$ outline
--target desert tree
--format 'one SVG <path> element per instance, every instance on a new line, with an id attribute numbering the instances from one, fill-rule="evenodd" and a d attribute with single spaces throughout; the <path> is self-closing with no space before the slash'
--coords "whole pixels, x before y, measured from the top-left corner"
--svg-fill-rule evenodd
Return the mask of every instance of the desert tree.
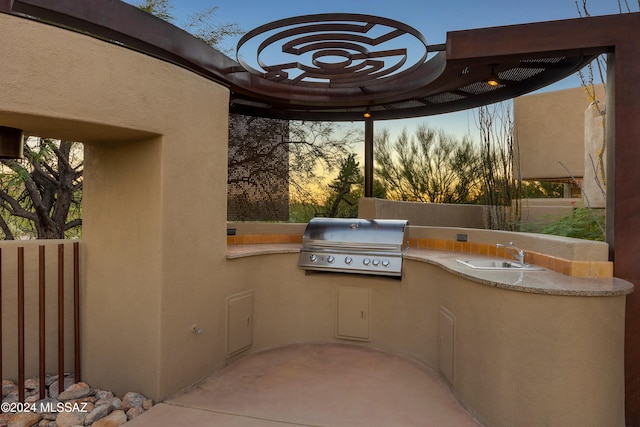
<path id="1" fill-rule="evenodd" d="M 301 121 L 291 121 L 290 126 L 290 134 L 288 142 L 289 153 L 290 186 L 293 200 L 304 203 L 318 204 L 325 195 L 324 184 L 336 170 L 340 169 L 343 163 L 353 151 L 355 144 L 362 140 L 362 130 L 348 124 L 340 125 L 329 122 Z"/>
<path id="2" fill-rule="evenodd" d="M 477 125 L 480 137 L 481 178 L 482 186 L 480 201 L 485 207 L 485 226 L 490 229 L 517 231 L 519 226 L 521 210 L 520 205 L 522 190 L 522 180 L 520 174 L 520 163 L 514 135 L 512 102 L 504 102 L 480 107 L 476 111 Z"/>
<path id="3" fill-rule="evenodd" d="M 207 7 L 197 11 L 189 15 L 184 22 L 176 22 L 173 13 L 174 6 L 171 0 L 145 0 L 135 3 L 137 7 L 142 10 L 166 21 L 176 25 L 183 29 L 210 46 L 228 54 L 233 50 L 224 46 L 224 42 L 227 38 L 243 34 L 244 33 L 240 26 L 236 23 L 221 23 L 214 17 L 219 8 L 218 6 Z"/>
<path id="4" fill-rule="evenodd" d="M 7 240 L 25 236 L 41 239 L 57 239 L 78 236 L 82 222 L 80 206 L 82 196 L 83 152 L 81 143 L 67 141 L 62 141 L 46 138 L 30 137 L 24 143 L 24 159 L 3 159 L 0 171 L 0 226 Z"/>
<path id="5" fill-rule="evenodd" d="M 329 217 L 357 217 L 358 200 L 363 194 L 362 188 L 364 179 L 361 173 L 359 162 L 356 161 L 354 153 L 350 153 L 341 163 L 339 172 L 337 176 L 328 186 L 330 191 L 325 206 L 324 216 Z"/>
<path id="6" fill-rule="evenodd" d="M 420 124 L 412 136 L 404 129 L 392 144 L 388 130 L 384 129 L 376 136 L 374 154 L 376 165 L 375 170 L 378 178 L 387 185 L 389 197 L 399 200 L 438 203 L 475 203 L 479 189 L 479 154 L 477 148 L 469 137 L 458 138 L 441 130 L 433 129 Z"/>

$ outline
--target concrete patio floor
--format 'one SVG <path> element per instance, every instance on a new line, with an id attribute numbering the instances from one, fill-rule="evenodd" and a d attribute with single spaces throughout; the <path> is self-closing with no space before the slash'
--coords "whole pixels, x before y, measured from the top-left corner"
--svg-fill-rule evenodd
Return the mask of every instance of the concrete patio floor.
<path id="1" fill-rule="evenodd" d="M 173 426 L 228 426 L 232 427 L 323 426 L 387 426 L 456 427 L 480 425 L 464 409 L 439 377 L 423 365 L 397 355 L 352 345 L 320 344 L 288 346 L 255 353 L 237 361 L 196 385 L 155 406 L 144 414 L 126 424 L 130 427 Z"/>

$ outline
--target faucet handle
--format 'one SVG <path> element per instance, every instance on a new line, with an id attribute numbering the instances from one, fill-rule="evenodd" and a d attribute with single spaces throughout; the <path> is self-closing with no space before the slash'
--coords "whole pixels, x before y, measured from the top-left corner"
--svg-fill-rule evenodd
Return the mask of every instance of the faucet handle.
<path id="1" fill-rule="evenodd" d="M 516 250 L 520 252 L 524 251 L 520 248 L 516 246 L 515 246 L 513 242 L 509 242 L 510 246 Z"/>
<path id="2" fill-rule="evenodd" d="M 523 250 L 515 246 L 513 242 L 509 242 L 509 247 L 499 243 L 495 245 L 498 248 L 503 248 L 513 256 L 522 264 L 524 264 L 524 259 L 525 255 Z"/>

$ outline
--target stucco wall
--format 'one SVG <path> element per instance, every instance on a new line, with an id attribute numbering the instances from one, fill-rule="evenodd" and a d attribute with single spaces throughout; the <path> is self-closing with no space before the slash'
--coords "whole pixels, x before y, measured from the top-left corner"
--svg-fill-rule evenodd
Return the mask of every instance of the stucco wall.
<path id="1" fill-rule="evenodd" d="M 606 185 L 607 181 L 606 170 L 607 159 L 605 135 L 605 118 L 602 114 L 606 112 L 606 107 L 602 101 L 601 103 L 591 105 L 584 113 L 585 127 L 585 147 L 584 156 L 585 168 L 582 186 L 583 197 L 588 205 L 594 208 L 606 208 Z"/>
<path id="2" fill-rule="evenodd" d="M 123 393 L 134 387 L 157 401 L 211 373 L 224 362 L 224 351 L 217 346 L 220 336 L 213 333 L 219 321 L 214 303 L 217 274 L 224 266 L 226 213 L 226 179 L 228 115 L 228 89 L 175 66 L 99 40 L 48 25 L 0 14 L 0 36 L 5 60 L 0 61 L 0 124 L 24 129 L 26 133 L 85 142 L 84 233 L 82 249 L 82 322 L 84 379 L 95 386 Z M 195 338 L 190 328 L 197 322 L 209 333 Z"/>
<path id="3" fill-rule="evenodd" d="M 486 228 L 485 221 L 485 205 L 448 204 L 409 202 L 371 198 L 360 198 L 358 212 L 359 218 L 374 218 L 407 219 L 411 225 L 446 227 L 460 227 L 482 229 Z M 560 198 L 542 198 L 538 199 L 521 199 L 520 204 L 520 223 L 527 229 L 538 230 L 543 225 L 570 214 L 574 209 L 583 205 L 580 199 Z"/>
<path id="4" fill-rule="evenodd" d="M 366 218 L 407 219 L 410 224 L 447 227 L 485 228 L 482 205 L 445 204 L 435 203 L 405 202 L 372 198 L 360 198 L 358 208 L 358 217 Z"/>
<path id="5" fill-rule="evenodd" d="M 515 136 L 520 155 L 520 167 L 523 180 L 555 179 L 575 177 L 580 178 L 584 176 L 584 137 L 585 133 L 584 114 L 591 102 L 585 88 L 580 87 L 523 96 L 514 99 L 514 114 Z M 604 100 L 603 86 L 598 84 L 596 92 L 600 100 Z M 558 162 L 562 162 L 569 172 Z"/>

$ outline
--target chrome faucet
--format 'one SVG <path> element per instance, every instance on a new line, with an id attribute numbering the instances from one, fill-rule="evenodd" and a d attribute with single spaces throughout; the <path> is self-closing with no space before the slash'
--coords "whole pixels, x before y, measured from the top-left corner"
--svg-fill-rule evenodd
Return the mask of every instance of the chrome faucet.
<path id="1" fill-rule="evenodd" d="M 497 244 L 496 247 L 499 248 L 503 248 L 509 252 L 513 257 L 517 259 L 520 264 L 524 264 L 524 251 L 513 244 L 513 242 L 509 242 L 509 247 L 506 246 L 502 244 Z"/>

